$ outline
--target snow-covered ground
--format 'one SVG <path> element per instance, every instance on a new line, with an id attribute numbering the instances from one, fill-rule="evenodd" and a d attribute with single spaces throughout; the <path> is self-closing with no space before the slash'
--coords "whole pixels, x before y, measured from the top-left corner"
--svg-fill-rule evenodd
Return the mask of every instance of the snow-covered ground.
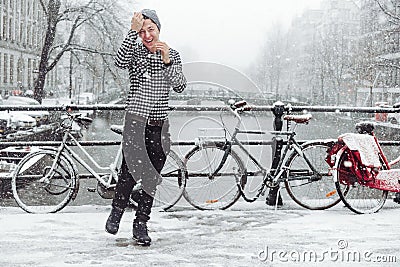
<path id="1" fill-rule="evenodd" d="M 400 262 L 400 206 L 396 206 L 389 199 L 384 208 L 378 213 L 370 215 L 355 215 L 341 205 L 325 211 L 309 211 L 290 204 L 278 210 L 268 207 L 261 201 L 250 203 L 238 202 L 231 209 L 223 211 L 202 211 L 186 208 L 166 213 L 154 208 L 149 226 L 150 235 L 154 241 L 150 247 L 138 247 L 131 238 L 131 223 L 134 213 L 126 212 L 123 217 L 120 232 L 115 236 L 105 233 L 104 224 L 110 210 L 109 206 L 68 206 L 59 213 L 39 215 L 28 214 L 15 207 L 0 207 L 0 266 L 165 266 L 316 266 L 399 266 Z"/>

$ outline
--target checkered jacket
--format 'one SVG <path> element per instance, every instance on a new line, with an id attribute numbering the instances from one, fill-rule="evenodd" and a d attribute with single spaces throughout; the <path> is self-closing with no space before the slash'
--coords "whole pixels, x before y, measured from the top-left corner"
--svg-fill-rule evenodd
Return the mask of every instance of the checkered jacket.
<path id="1" fill-rule="evenodd" d="M 124 69 L 129 68 L 130 88 L 127 100 L 127 106 L 126 111 L 149 119 L 160 120 L 165 120 L 167 116 L 169 95 L 171 88 L 178 93 L 182 92 L 186 87 L 186 79 L 182 71 L 181 60 L 179 54 L 176 50 L 170 48 L 170 57 L 173 62 L 171 66 L 165 66 L 162 60 L 160 52 L 152 53 L 140 42 L 138 42 L 138 32 L 130 30 L 128 34 L 123 41 L 119 49 L 115 58 L 115 65 L 119 68 Z"/>

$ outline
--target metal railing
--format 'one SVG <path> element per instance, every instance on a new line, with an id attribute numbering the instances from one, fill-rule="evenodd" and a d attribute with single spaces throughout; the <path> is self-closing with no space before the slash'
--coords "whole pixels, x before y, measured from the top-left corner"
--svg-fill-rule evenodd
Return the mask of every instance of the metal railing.
<path id="1" fill-rule="evenodd" d="M 400 113 L 400 108 L 376 107 L 354 107 L 320 106 L 298 106 L 286 105 L 279 101 L 269 106 L 253 106 L 251 110 L 263 112 L 270 111 L 274 115 L 273 126 L 274 130 L 282 130 L 283 123 L 281 117 L 285 114 L 293 112 L 332 112 L 336 113 L 345 112 L 372 113 Z M 35 110 L 60 111 L 75 111 L 92 110 L 96 111 L 107 110 L 125 110 L 125 105 L 117 104 L 74 105 L 41 105 L 35 106 L 27 105 L 23 106 L 5 105 L 0 105 L 0 110 L 17 111 L 26 110 L 30 111 Z M 194 112 L 213 111 L 219 111 L 228 110 L 229 106 L 213 106 L 191 105 L 176 105 L 170 107 L 175 111 L 190 111 Z M 280 153 L 280 148 L 285 144 L 284 140 L 274 138 L 270 141 L 244 141 L 243 144 L 250 145 L 271 145 L 273 149 L 273 155 L 274 162 L 279 159 Z M 61 142 L 53 141 L 32 141 L 26 142 L 22 141 L 18 141 L 18 146 L 57 146 Z M 80 141 L 81 146 L 90 146 L 119 145 L 120 141 L 111 140 L 109 141 Z M 177 140 L 170 143 L 175 146 L 191 146 L 195 145 L 195 141 L 183 141 Z M 16 142 L 0 140 L 0 149 L 10 146 L 15 146 Z M 400 145 L 400 141 L 381 141 L 380 143 L 385 146 L 393 146 Z"/>
<path id="2" fill-rule="evenodd" d="M 324 106 L 290 106 L 278 101 L 270 106 L 253 106 L 252 110 L 256 112 L 266 112 L 271 111 L 274 117 L 273 124 L 274 130 L 282 130 L 283 124 L 282 118 L 284 114 L 295 112 L 333 112 L 337 113 L 344 112 L 373 113 L 393 113 L 400 112 L 400 108 L 374 107 L 346 107 Z M 0 111 L 8 110 L 9 111 L 20 111 L 26 110 L 31 111 L 36 110 L 59 111 L 81 111 L 88 110 L 101 111 L 118 110 L 122 111 L 125 110 L 125 105 L 115 104 L 97 104 L 95 105 L 70 105 L 56 106 L 52 105 L 44 106 L 22 106 L 0 105 Z M 272 161 L 271 168 L 274 169 L 279 161 L 281 156 L 281 149 L 287 142 L 280 137 L 273 137 L 270 141 L 241 141 L 245 145 L 270 145 L 272 148 Z M 170 107 L 175 111 L 191 112 L 218 111 L 228 110 L 229 106 L 212 106 L 190 105 L 178 105 Z M 12 146 L 58 146 L 62 141 L 23 141 L 13 142 L 0 139 L 0 149 Z M 92 146 L 119 145 L 121 141 L 115 140 L 107 141 L 80 141 L 79 144 L 83 146 Z M 194 146 L 196 141 L 181 141 L 177 140 L 170 143 L 175 146 Z M 380 144 L 386 146 L 396 146 L 400 145 L 400 141 L 381 141 Z M 85 174 L 80 178 L 91 178 L 91 175 Z M 299 143 L 304 142 L 308 140 L 300 140 Z"/>
<path id="3" fill-rule="evenodd" d="M 258 112 L 263 112 L 270 111 L 274 116 L 274 120 L 273 124 L 274 130 L 282 130 L 282 115 L 293 112 L 332 112 L 336 113 L 345 112 L 372 113 L 400 113 L 400 108 L 376 107 L 359 107 L 315 106 L 298 106 L 286 105 L 279 101 L 273 104 L 275 105 L 265 106 L 253 106 L 251 110 Z M 99 111 L 103 110 L 107 111 L 112 110 L 125 110 L 126 105 L 116 104 L 75 105 L 71 104 L 72 105 L 36 105 L 38 106 L 26 105 L 17 106 L 11 105 L 0 105 L 0 111 L 34 111 L 38 110 L 57 111 L 77 111 L 90 110 Z M 172 105 L 171 108 L 175 111 L 191 111 L 195 112 L 212 111 L 219 111 L 228 110 L 229 106 L 218 106 L 214 105 L 210 106 L 196 105 Z M 54 146 L 59 145 L 61 142 L 53 141 L 36 141 L 24 142 L 19 141 L 18 145 L 43 146 L 43 145 Z M 119 145 L 120 141 L 83 141 L 79 142 L 84 146 L 115 145 Z M 249 145 L 273 145 L 275 141 L 244 141 L 244 144 Z M 183 146 L 190 145 L 195 145 L 194 141 L 178 141 L 172 141 L 172 145 L 179 145 Z M 0 148 L 15 145 L 15 142 L 5 141 L 0 140 Z M 400 145 L 400 141 L 382 141 L 381 145 Z"/>
<path id="4" fill-rule="evenodd" d="M 348 112 L 371 113 L 400 113 L 400 108 L 376 107 L 361 107 L 327 106 L 294 106 L 281 104 L 277 102 L 273 105 L 263 106 L 261 105 L 253 106 L 252 110 L 257 111 L 273 111 L 278 108 L 283 110 L 285 112 L 300 112 L 304 111 L 325 112 Z M 74 105 L 36 105 L 35 106 L 29 105 L 13 106 L 15 105 L 0 105 L 0 111 L 18 111 L 25 110 L 29 111 L 38 110 L 56 111 L 79 110 L 124 110 L 126 106 L 119 104 L 105 104 L 83 105 Z M 170 105 L 176 111 L 215 111 L 228 110 L 229 106 L 221 106 L 213 105 L 209 106 L 199 105 Z"/>

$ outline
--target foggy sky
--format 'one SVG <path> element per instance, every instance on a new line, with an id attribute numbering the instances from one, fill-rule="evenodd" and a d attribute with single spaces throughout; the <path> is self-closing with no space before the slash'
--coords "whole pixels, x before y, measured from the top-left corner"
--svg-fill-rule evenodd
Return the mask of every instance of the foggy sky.
<path id="1" fill-rule="evenodd" d="M 124 0 L 126 8 L 136 11 L 145 8 L 155 9 L 159 16 L 162 26 L 160 38 L 168 43 L 170 47 L 177 49 L 181 54 L 183 62 L 200 61 L 208 61 L 227 65 L 242 70 L 246 68 L 255 61 L 256 56 L 260 49 L 268 29 L 280 23 L 288 27 L 292 18 L 297 15 L 301 15 L 305 8 L 318 8 L 320 0 L 250 0 L 246 1 L 218 0 L 138 0 L 134 1 Z"/>

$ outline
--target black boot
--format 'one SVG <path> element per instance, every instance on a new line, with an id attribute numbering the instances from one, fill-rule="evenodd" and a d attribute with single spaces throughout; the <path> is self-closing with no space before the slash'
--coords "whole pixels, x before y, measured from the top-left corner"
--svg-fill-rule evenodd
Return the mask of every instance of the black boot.
<path id="1" fill-rule="evenodd" d="M 124 210 L 116 207 L 113 207 L 109 216 L 106 222 L 105 230 L 109 233 L 114 235 L 118 232 L 119 226 Z"/>
<path id="2" fill-rule="evenodd" d="M 138 242 L 136 243 L 142 246 L 149 246 L 151 243 L 151 239 L 148 235 L 148 231 L 146 222 L 138 221 L 139 220 L 134 220 L 133 225 L 133 238 Z"/>
<path id="3" fill-rule="evenodd" d="M 278 194 L 278 190 L 274 189 L 271 189 L 269 192 L 268 196 L 266 198 L 266 204 L 270 206 L 275 206 L 275 205 L 279 206 L 283 206 L 283 202 L 282 198 L 280 194 Z M 278 200 L 277 202 L 277 198 L 278 196 Z"/>
<path id="4" fill-rule="evenodd" d="M 400 194 L 398 191 L 395 195 L 394 199 L 393 200 L 394 202 L 400 204 Z"/>

